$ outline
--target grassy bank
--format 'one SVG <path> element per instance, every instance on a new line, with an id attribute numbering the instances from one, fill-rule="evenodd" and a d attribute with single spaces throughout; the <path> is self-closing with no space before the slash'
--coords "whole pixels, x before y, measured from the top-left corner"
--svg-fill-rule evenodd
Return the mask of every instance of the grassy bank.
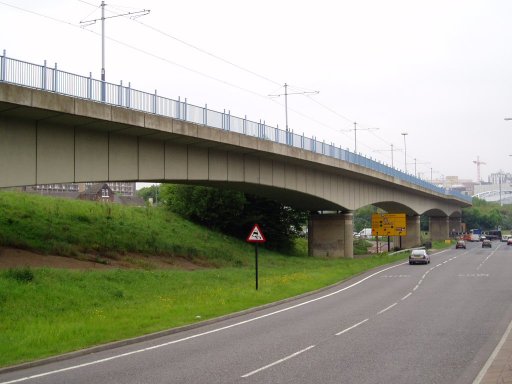
<path id="1" fill-rule="evenodd" d="M 212 266 L 240 266 L 249 264 L 252 254 L 252 247 L 244 242 L 206 229 L 183 219 L 163 209 L 127 207 L 113 204 L 101 204 L 85 201 L 68 200 L 21 193 L 0 192 L 0 244 L 45 253 L 79 258 L 94 257 L 105 260 L 130 253 L 167 256 L 178 256 Z"/>
<path id="2" fill-rule="evenodd" d="M 306 257 L 305 241 L 299 242 L 294 256 L 285 256 L 260 248 L 260 289 L 256 292 L 254 277 L 254 247 L 242 241 L 209 231 L 162 210 L 147 208 L 134 208 L 55 199 L 23 194 L 2 192 L 0 196 L 0 244 L 78 258 L 95 258 L 105 263 L 133 252 L 142 254 L 149 258 L 156 254 L 169 259 L 182 257 L 194 262 L 198 269 L 191 271 L 172 269 L 121 269 L 80 271 L 59 269 L 15 269 L 0 271 L 0 366 L 5 366 L 200 321 L 293 296 L 335 283 L 366 270 L 401 259 L 405 255 L 378 255 L 360 259 L 337 260 Z"/>

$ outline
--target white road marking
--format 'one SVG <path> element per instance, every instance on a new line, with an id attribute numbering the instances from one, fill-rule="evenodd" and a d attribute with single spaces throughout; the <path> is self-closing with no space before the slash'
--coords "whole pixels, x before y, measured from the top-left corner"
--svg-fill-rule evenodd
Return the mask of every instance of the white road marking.
<path id="1" fill-rule="evenodd" d="M 401 297 L 401 301 L 405 300 L 406 299 L 413 294 L 411 293 L 413 292 L 409 292 L 407 295 L 402 298 Z"/>
<path id="2" fill-rule="evenodd" d="M 382 310 L 377 313 L 379 315 L 389 310 L 398 304 L 396 301 L 395 303 Z"/>
<path id="3" fill-rule="evenodd" d="M 480 383 L 487 372 L 492 363 L 495 359 L 506 340 L 512 329 L 512 321 L 511 321 L 500 341 L 494 350 L 484 366 L 477 376 L 473 382 L 473 384 L 478 384 Z"/>
<path id="4" fill-rule="evenodd" d="M 364 320 L 358 323 L 357 323 L 350 327 L 345 329 L 344 330 L 337 333 L 334 335 L 338 336 L 347 332 L 364 323 L 368 321 L 370 319 L 368 318 Z"/>
<path id="5" fill-rule="evenodd" d="M 282 359 L 276 361 L 272 363 L 253 371 L 241 376 L 242 378 L 246 378 L 264 370 L 284 362 L 305 352 L 315 347 L 315 345 L 312 345 L 304 349 L 294 353 Z"/>
<path id="6" fill-rule="evenodd" d="M 256 317 L 236 323 L 197 334 L 192 335 L 187 337 L 141 349 L 101 359 L 78 365 L 68 367 L 35 375 L 25 377 L 5 382 L 0 382 L 0 384 L 8 384 L 20 382 L 51 375 L 67 371 L 98 364 L 113 360 L 127 356 L 144 352 L 164 347 L 193 339 L 222 331 L 259 320 L 265 318 L 297 308 L 329 297 L 345 291 L 354 287 L 379 274 L 394 268 L 407 264 L 409 262 L 405 262 L 385 268 L 370 275 L 348 286 L 322 296 L 285 308 Z"/>

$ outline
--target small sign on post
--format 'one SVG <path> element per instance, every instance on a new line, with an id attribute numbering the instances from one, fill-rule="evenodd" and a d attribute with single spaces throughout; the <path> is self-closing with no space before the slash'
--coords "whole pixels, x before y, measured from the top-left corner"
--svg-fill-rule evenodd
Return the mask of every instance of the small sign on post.
<path id="1" fill-rule="evenodd" d="M 265 237 L 262 232 L 258 225 L 259 224 L 255 224 L 246 240 L 247 242 L 254 243 L 255 245 L 255 274 L 256 286 L 256 290 L 258 290 L 258 245 L 259 243 L 263 243 L 266 241 Z"/>

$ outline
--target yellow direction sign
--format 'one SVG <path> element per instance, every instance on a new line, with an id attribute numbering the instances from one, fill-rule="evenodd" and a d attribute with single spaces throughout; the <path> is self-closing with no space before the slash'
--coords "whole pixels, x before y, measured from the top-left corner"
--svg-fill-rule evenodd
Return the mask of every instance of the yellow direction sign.
<path id="1" fill-rule="evenodd" d="M 372 236 L 406 236 L 406 217 L 405 213 L 392 214 L 384 213 L 378 213 L 372 215 Z"/>

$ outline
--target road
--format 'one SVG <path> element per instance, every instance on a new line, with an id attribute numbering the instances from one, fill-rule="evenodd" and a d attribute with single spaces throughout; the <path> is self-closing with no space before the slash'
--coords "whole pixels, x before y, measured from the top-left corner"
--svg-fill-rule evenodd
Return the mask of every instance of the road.
<path id="1" fill-rule="evenodd" d="M 433 255 L 429 265 L 411 265 L 400 263 L 372 271 L 325 291 L 294 301 L 169 336 L 27 369 L 0 374 L 0 383 L 179 383 L 408 383 L 472 383 L 490 356 L 512 319 L 511 277 L 512 273 L 512 246 L 495 241 L 492 248 L 481 248 L 481 243 L 468 243 L 468 250 L 451 249 Z"/>

